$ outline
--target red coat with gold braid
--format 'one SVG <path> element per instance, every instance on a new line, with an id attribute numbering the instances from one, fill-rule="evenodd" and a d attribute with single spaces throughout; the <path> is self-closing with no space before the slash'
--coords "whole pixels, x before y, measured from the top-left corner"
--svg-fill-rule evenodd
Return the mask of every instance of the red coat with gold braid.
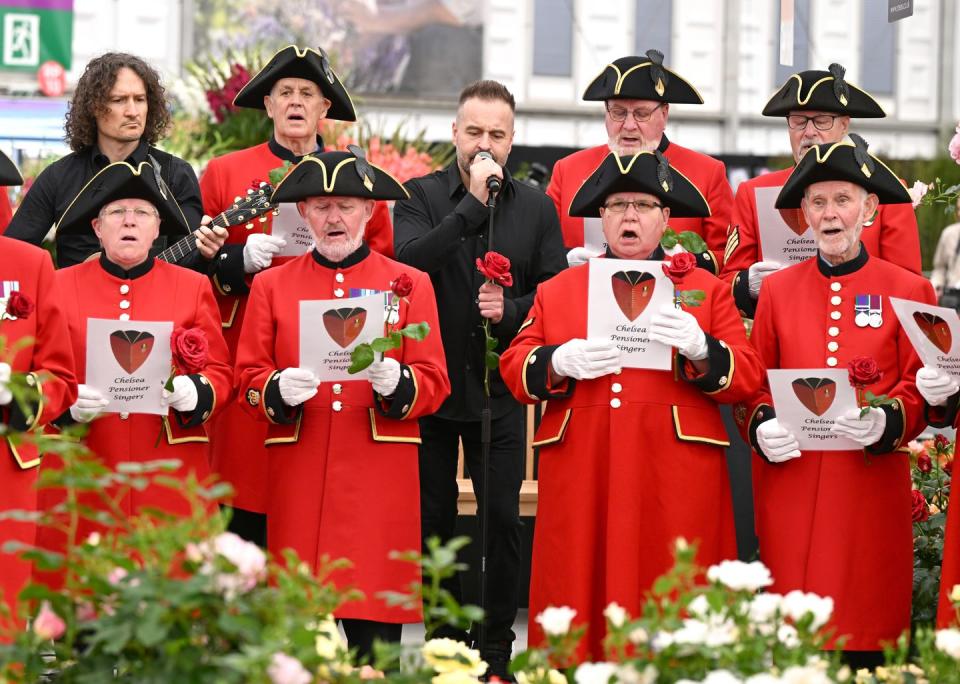
<path id="1" fill-rule="evenodd" d="M 212 449 L 214 470 L 233 485 L 236 491 L 233 503 L 236 507 L 253 512 L 264 512 L 266 503 L 267 455 L 260 446 L 265 438 L 265 425 L 245 419 L 237 405 L 231 404 L 215 421 Z M 272 141 L 212 159 L 200 179 L 205 214 L 213 216 L 228 209 L 238 195 L 242 196 L 255 180 L 268 181 L 269 172 L 285 162 L 275 151 L 290 157 L 291 153 Z M 253 231 L 270 231 L 271 218 L 265 223 L 255 222 L 250 230 L 244 225 L 230 227 L 227 242 L 220 254 L 213 280 L 226 340 L 231 354 L 235 354 L 250 286 L 254 276 L 244 273 L 242 251 L 248 234 Z M 393 257 L 393 233 L 389 211 L 385 202 L 377 202 L 372 216 L 366 226 L 365 239 L 373 249 Z M 274 267 L 288 261 L 291 257 L 278 257 L 271 262 Z"/>
<path id="2" fill-rule="evenodd" d="M 433 289 L 428 275 L 362 247 L 336 265 L 312 251 L 255 278 L 237 353 L 238 402 L 266 425 L 269 472 L 267 505 L 268 545 L 274 554 L 291 547 L 311 566 L 318 569 L 325 557 L 350 559 L 353 567 L 332 573 L 336 585 L 361 589 L 366 599 L 345 604 L 336 612 L 336 616 L 399 623 L 420 621 L 420 612 L 387 605 L 377 594 L 385 590 L 401 591 L 420 576 L 414 565 L 387 558 L 392 550 L 420 549 L 418 456 L 419 430 L 416 418 L 433 413 L 450 393 Z M 390 283 L 405 271 L 415 281 L 411 294 L 400 305 L 398 328 L 425 320 L 432 331 L 422 342 L 404 340 L 402 348 L 387 353 L 401 363 L 401 380 L 391 400 L 378 400 L 368 379 L 321 383 L 315 396 L 294 410 L 281 401 L 278 376 L 284 368 L 299 366 L 299 301 L 351 297 L 351 290 L 390 290 Z"/>
<path id="3" fill-rule="evenodd" d="M 952 474 L 953 485 L 951 489 L 946 525 L 941 572 L 941 579 L 937 621 L 938 627 L 945 628 L 951 626 L 956 627 L 959 622 L 957 612 L 950 597 L 953 592 L 953 587 L 960 585 L 960 492 L 960 476 L 956 468 L 957 457 L 955 453 Z"/>
<path id="4" fill-rule="evenodd" d="M 763 259 L 756 205 L 756 188 L 783 186 L 795 167 L 785 169 L 761 175 L 743 182 L 738 186 L 734 201 L 730 230 L 724 256 L 721 278 L 731 283 L 735 301 L 743 317 L 753 318 L 757 303 L 749 295 L 748 268 Z M 879 205 L 874 221 L 864 225 L 861 239 L 870 254 L 918 274 L 922 273 L 919 234 L 915 213 L 910 203 Z"/>
<path id="5" fill-rule="evenodd" d="M 27 382 L 40 391 L 40 402 L 24 412 L 16 401 L 0 408 L 0 422 L 13 432 L 21 432 L 51 422 L 76 400 L 77 386 L 73 355 L 60 293 L 55 288 L 53 266 L 48 252 L 23 242 L 0 236 L 0 340 L 0 360 L 9 363 L 13 372 L 27 374 Z M 25 444 L 14 445 L 9 436 L 0 437 L 0 510 L 37 510 L 39 493 L 34 487 L 40 460 L 35 448 Z M 17 557 L 0 552 L 0 591 L 11 609 L 16 596 L 30 578 L 31 566 Z M 14 540 L 29 544 L 35 543 L 36 528 L 33 524 L 0 519 L 0 544 Z M 36 306 L 29 316 L 14 319 L 4 316 L 8 294 L 17 289 Z M 10 350 L 19 340 L 31 339 L 34 343 L 22 347 L 11 360 Z"/>
<path id="6" fill-rule="evenodd" d="M 882 407 L 886 415 L 886 431 L 875 445 L 856 451 L 804 451 L 801 457 L 780 464 L 765 461 L 756 443 L 756 426 L 776 416 L 767 387 L 748 404 L 736 406 L 734 414 L 758 455 L 753 462 L 755 513 L 761 560 L 770 568 L 775 582 L 770 591 L 800 590 L 834 598 L 835 608 L 830 625 L 838 636 L 848 635 L 845 650 L 878 650 L 885 641 L 893 643 L 910 624 L 912 577 L 911 485 L 906 444 L 926 425 L 923 402 L 913 382 L 920 362 L 890 304 L 889 296 L 933 304 L 934 290 L 924 278 L 868 254 L 863 247 L 857 259 L 832 268 L 818 256 L 768 276 L 761 289 L 751 340 L 768 368 L 844 368 L 857 356 L 873 357 L 879 365 L 883 378 L 865 389 L 896 400 L 895 405 Z M 855 302 L 856 295 L 880 295 L 880 327 L 857 326 Z"/>
<path id="7" fill-rule="evenodd" d="M 528 320 L 501 359 L 501 374 L 514 396 L 524 403 L 548 402 L 533 444 L 540 447 L 538 507 L 530 590 L 530 644 L 544 642 L 543 632 L 532 618 L 549 605 L 568 605 L 577 610 L 577 621 L 590 626 L 579 656 L 603 659 L 604 608 L 614 600 L 636 615 L 655 579 L 671 567 L 675 538 L 699 542 L 698 560 L 706 565 L 737 556 L 732 505 L 724 448 L 729 443 L 717 404 L 742 400 L 756 392 L 764 373 L 758 355 L 750 346 L 726 287 L 715 277 L 698 268 L 686 276 L 681 289 L 702 289 L 706 296 L 702 306 L 687 308 L 708 336 L 710 371 L 699 376 L 687 362 L 672 371 L 624 369 L 619 373 L 585 381 L 567 380 L 561 387 L 548 387 L 547 380 L 553 351 L 567 340 L 586 337 L 589 268 L 568 269 L 539 286 Z"/>
<path id="8" fill-rule="evenodd" d="M 725 166 L 720 160 L 668 141 L 665 134 L 659 148 L 671 165 L 685 176 L 697 187 L 708 203 L 712 215 L 705 218 L 670 218 L 669 225 L 675 231 L 692 231 L 704 238 L 712 255 L 713 262 L 707 270 L 719 275 L 729 225 L 733 194 L 727 179 Z M 565 248 L 570 249 L 584 244 L 584 218 L 568 216 L 570 205 L 577 191 L 610 152 L 607 144 L 576 152 L 555 162 L 547 192 L 557 207 Z"/>
<path id="9" fill-rule="evenodd" d="M 126 272 L 101 255 L 100 259 L 56 271 L 56 285 L 68 313 L 69 329 L 79 378 L 85 378 L 87 322 L 88 318 L 117 319 L 119 325 L 128 320 L 171 321 L 174 328 L 198 328 L 204 332 L 209 345 L 207 363 L 201 373 L 189 376 L 198 390 L 198 404 L 194 411 L 187 413 L 170 410 L 168 415 L 121 413 L 102 414 L 92 421 L 84 443 L 111 469 L 121 462 L 143 462 L 161 459 L 176 459 L 182 462 L 180 469 L 169 475 L 184 479 L 192 472 L 201 482 L 210 476 L 208 425 L 210 418 L 232 399 L 232 371 L 211 287 L 207 278 L 188 269 L 151 259 Z M 167 487 L 151 486 L 142 491 L 132 491 L 119 504 L 131 516 L 146 507 L 158 508 L 176 515 L 190 514 L 188 502 L 181 494 Z M 57 492 L 44 492 L 42 498 L 46 506 L 53 506 L 62 495 Z M 44 546 L 57 548 L 64 540 L 50 533 Z M 79 532 L 79 539 L 94 529 L 91 523 L 83 523 Z M 59 459 L 44 460 L 43 468 L 60 467 Z M 90 497 L 90 505 L 100 508 L 95 497 Z"/>

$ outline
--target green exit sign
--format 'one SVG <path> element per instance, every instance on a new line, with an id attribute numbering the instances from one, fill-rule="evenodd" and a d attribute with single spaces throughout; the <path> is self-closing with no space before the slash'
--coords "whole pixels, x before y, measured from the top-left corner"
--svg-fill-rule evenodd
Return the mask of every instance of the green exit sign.
<path id="1" fill-rule="evenodd" d="M 15 71 L 35 72 L 42 63 L 52 60 L 59 63 L 66 69 L 70 69 L 72 62 L 73 0 L 0 0 L 0 69 Z"/>

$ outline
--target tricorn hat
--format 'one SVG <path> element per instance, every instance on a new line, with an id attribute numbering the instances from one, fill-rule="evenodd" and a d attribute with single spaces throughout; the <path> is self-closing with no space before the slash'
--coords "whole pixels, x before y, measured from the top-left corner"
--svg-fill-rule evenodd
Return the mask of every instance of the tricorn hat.
<path id="1" fill-rule="evenodd" d="M 91 223 L 105 205 L 117 200 L 138 198 L 150 202 L 157 209 L 160 220 L 160 234 L 180 237 L 189 233 L 190 229 L 186 219 L 172 192 L 160 176 L 159 167 L 151 157 L 148 161 L 143 161 L 136 167 L 125 161 L 114 162 L 105 167 L 86 184 L 72 201 L 56 225 L 57 234 L 93 232 Z"/>
<path id="2" fill-rule="evenodd" d="M 384 170 L 368 162 L 362 149 L 351 144 L 346 151 L 332 151 L 305 156 L 276 187 L 271 199 L 272 203 L 297 202 L 311 197 L 326 196 L 357 197 L 365 199 L 382 200 L 408 199 L 409 195 L 401 183 Z"/>
<path id="3" fill-rule="evenodd" d="M 263 97 L 268 95 L 278 80 L 285 78 L 302 78 L 316 83 L 325 97 L 332 102 L 325 118 L 346 121 L 356 121 L 356 112 L 350 96 L 333 70 L 328 57 L 323 49 L 301 48 L 294 45 L 290 45 L 276 52 L 268 62 L 240 91 L 234 98 L 234 106 L 260 109 L 264 109 Z"/>
<path id="4" fill-rule="evenodd" d="M 612 151 L 583 183 L 573 198 L 569 210 L 569 216 L 588 217 L 597 217 L 608 196 L 620 192 L 641 192 L 657 196 L 671 211 L 671 216 L 679 218 L 711 216 L 709 205 L 697 187 L 678 170 L 670 166 L 666 158 L 659 152 L 642 151 L 633 155 L 619 156 Z"/>
<path id="5" fill-rule="evenodd" d="M 691 84 L 674 72 L 663 66 L 663 54 L 656 50 L 648 50 L 644 56 L 630 56 L 619 58 L 609 65 L 587 86 L 582 99 L 586 101 L 603 101 L 611 99 L 633 99 L 650 100 L 673 103 L 703 104 L 703 99 Z"/>
<path id="6" fill-rule="evenodd" d="M 20 185 L 24 182 L 22 176 L 14 164 L 1 149 L 0 151 L 0 186 L 11 186 Z"/>
<path id="7" fill-rule="evenodd" d="M 792 111 L 802 110 L 831 112 L 852 117 L 867 118 L 882 118 L 887 116 L 880 106 L 869 94 L 844 80 L 845 69 L 840 64 L 832 63 L 827 71 L 817 70 L 809 70 L 792 74 L 782 86 L 771 97 L 762 111 L 762 115 L 774 117 L 787 115 Z"/>
<path id="8" fill-rule="evenodd" d="M 881 204 L 907 203 L 911 201 L 909 194 L 898 176 L 879 159 L 867 151 L 868 145 L 858 134 L 850 134 L 847 139 L 834 143 L 821 144 L 810 148 L 804 155 L 787 180 L 777 198 L 775 205 L 778 209 L 800 208 L 805 188 L 814 183 L 828 181 L 848 181 L 877 195 Z"/>

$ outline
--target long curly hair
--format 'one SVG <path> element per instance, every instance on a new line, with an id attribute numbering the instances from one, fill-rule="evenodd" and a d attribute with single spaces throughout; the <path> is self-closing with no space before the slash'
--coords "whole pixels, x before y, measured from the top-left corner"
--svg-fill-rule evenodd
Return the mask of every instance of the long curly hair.
<path id="1" fill-rule="evenodd" d="M 142 139 L 152 146 L 164 135 L 170 123 L 170 114 L 168 110 L 165 91 L 158 73 L 142 59 L 132 54 L 111 52 L 90 60 L 77 84 L 72 102 L 66 114 L 65 127 L 65 140 L 74 152 L 93 146 L 96 142 L 98 133 L 96 115 L 106 111 L 109 93 L 115 84 L 119 70 L 125 67 L 135 72 L 145 84 L 148 110 Z"/>

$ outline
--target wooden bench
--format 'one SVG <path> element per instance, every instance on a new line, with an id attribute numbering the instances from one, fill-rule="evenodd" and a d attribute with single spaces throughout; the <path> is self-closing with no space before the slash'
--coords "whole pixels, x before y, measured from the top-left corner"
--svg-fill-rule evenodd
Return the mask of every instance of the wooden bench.
<path id="1" fill-rule="evenodd" d="M 537 507 L 538 485 L 536 476 L 537 450 L 532 445 L 533 438 L 538 421 L 541 407 L 536 405 L 527 405 L 526 409 L 525 452 L 525 464 L 524 479 L 521 485 L 520 498 L 520 516 L 535 516 Z M 461 444 L 458 465 L 458 477 L 457 481 L 459 490 L 458 509 L 460 515 L 475 515 L 477 504 L 471 482 L 469 478 L 464 477 L 464 462 Z"/>

